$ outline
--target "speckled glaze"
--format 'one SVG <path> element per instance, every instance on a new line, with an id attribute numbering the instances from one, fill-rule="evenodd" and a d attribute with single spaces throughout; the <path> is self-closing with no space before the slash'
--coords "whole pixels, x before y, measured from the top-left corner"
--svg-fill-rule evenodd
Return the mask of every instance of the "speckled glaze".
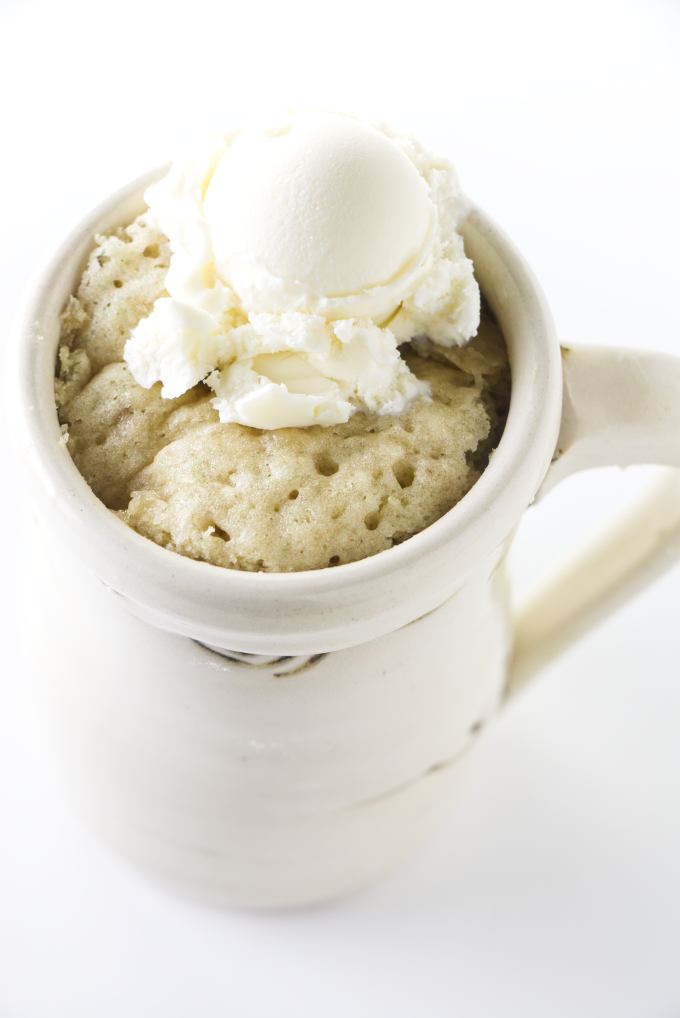
<path id="1" fill-rule="evenodd" d="M 533 276 L 511 243 L 483 213 L 473 207 L 463 229 L 480 285 L 506 336 L 512 368 L 512 400 L 505 433 L 482 478 L 457 506 L 424 532 L 375 557 L 331 569 L 291 574 L 255 574 L 226 570 L 177 556 L 133 533 L 96 499 L 76 469 L 61 439 L 52 392 L 59 312 L 78 278 L 94 234 L 131 220 L 142 208 L 142 193 L 157 171 L 113 196 L 77 227 L 47 268 L 29 298 L 15 343 L 19 377 L 17 413 L 40 525 L 31 583 L 31 627 L 42 639 L 29 641 L 31 671 L 41 686 L 41 699 L 76 806 L 94 829 L 136 864 L 212 901 L 249 908 L 295 906 L 336 896 L 368 882 L 409 854 L 431 829 L 459 775 L 456 763 L 503 700 L 514 645 L 504 558 L 517 521 L 540 489 L 551 463 L 573 453 L 573 470 L 589 465 L 597 427 L 582 410 L 562 417 L 563 363 L 548 309 Z M 636 430 L 646 436 L 630 455 L 659 462 L 675 462 L 670 421 L 663 419 L 655 446 L 647 421 Z M 675 361 L 671 391 L 680 392 L 680 375 Z M 606 450 L 606 462 L 616 462 L 621 450 Z"/>

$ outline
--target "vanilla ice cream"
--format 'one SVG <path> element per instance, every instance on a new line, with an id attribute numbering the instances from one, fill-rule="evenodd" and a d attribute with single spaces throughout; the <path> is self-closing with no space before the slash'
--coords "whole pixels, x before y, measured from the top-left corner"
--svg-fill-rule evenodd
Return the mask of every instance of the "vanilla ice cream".
<path id="1" fill-rule="evenodd" d="M 169 239 L 172 257 L 165 284 L 167 292 L 133 331 L 123 353 L 134 377 L 145 388 L 161 381 L 163 397 L 178 397 L 202 380 L 211 387 L 220 419 L 263 429 L 344 423 L 358 409 L 396 414 L 429 388 L 412 374 L 399 352 L 399 344 L 421 335 L 446 347 L 467 342 L 479 324 L 479 291 L 456 227 L 466 208 L 452 166 L 426 152 L 417 142 L 344 114 L 310 113 L 295 116 L 272 128 L 238 132 L 225 136 L 203 153 L 174 165 L 167 176 L 145 194 L 153 222 Z"/>

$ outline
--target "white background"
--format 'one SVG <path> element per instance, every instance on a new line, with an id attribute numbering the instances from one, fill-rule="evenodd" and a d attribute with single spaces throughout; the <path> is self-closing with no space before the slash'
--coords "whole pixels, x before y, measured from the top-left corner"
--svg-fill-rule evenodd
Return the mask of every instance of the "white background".
<path id="1" fill-rule="evenodd" d="M 179 1018 L 183 1016 L 429 1016 L 678 1018 L 680 1005 L 680 572 L 677 568 L 556 662 L 489 730 L 464 766 L 467 780 L 441 833 L 406 868 L 366 893 L 328 908 L 272 917 L 231 914 L 182 900 L 114 860 L 73 820 L 49 767 L 15 644 L 16 578 L 32 535 L 11 464 L 3 471 L 3 673 L 0 696 L 0 1018 Z M 563 340 L 635 345 L 680 352 L 677 239 L 680 235 L 678 131 L 680 7 L 674 0 L 456 3 L 282 2 L 89 3 L 0 0 L 0 89 L 2 112 L 0 290 L 4 340 L 20 292 L 42 257 L 79 216 L 115 186 L 175 153 L 185 136 L 286 106 L 329 106 L 377 114 L 454 159 L 466 190 L 512 235 L 542 281 Z M 521 527 L 516 563 L 524 587 L 566 539 L 612 514 L 640 473 L 611 471 L 568 482 Z M 11 446 L 11 421 L 2 426 Z"/>

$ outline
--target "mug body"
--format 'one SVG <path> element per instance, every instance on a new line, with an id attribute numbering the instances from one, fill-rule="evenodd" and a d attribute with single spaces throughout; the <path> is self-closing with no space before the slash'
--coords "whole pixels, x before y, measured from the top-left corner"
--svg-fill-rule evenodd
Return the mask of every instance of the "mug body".
<path id="1" fill-rule="evenodd" d="M 31 674 L 39 678 L 39 704 L 74 807 L 88 825 L 125 858 L 197 896 L 228 905 L 259 908 L 295 906 L 335 897 L 368 883 L 409 855 L 430 834 L 458 779 L 458 762 L 502 701 L 510 636 L 503 548 L 480 563 L 461 588 L 440 607 L 396 631 L 354 647 L 310 655 L 256 655 L 212 649 L 188 637 L 152 627 L 129 612 L 121 598 L 58 544 L 38 543 L 26 597 L 31 632 L 24 634 Z"/>
<path id="2" fill-rule="evenodd" d="M 291 574 L 241 573 L 182 558 L 135 534 L 97 500 L 71 461 L 60 434 L 52 387 L 61 308 L 76 284 L 95 234 L 130 221 L 142 209 L 142 192 L 157 172 L 109 199 L 79 226 L 47 268 L 30 295 L 15 338 L 18 383 L 13 396 L 44 546 L 31 575 L 32 628 L 42 637 L 28 640 L 31 671 L 43 681 L 42 696 L 76 802 L 91 824 L 124 854 L 148 869 L 215 901 L 250 907 L 290 906 L 327 898 L 360 886 L 403 857 L 427 834 L 459 773 L 455 764 L 501 701 L 511 643 L 505 557 L 511 535 L 548 469 L 555 447 L 561 412 L 561 367 L 558 343 L 539 287 L 516 250 L 487 217 L 473 208 L 462 228 L 481 288 L 504 333 L 511 361 L 512 397 L 505 432 L 483 475 L 461 502 L 426 530 L 384 553 L 339 567 Z"/>

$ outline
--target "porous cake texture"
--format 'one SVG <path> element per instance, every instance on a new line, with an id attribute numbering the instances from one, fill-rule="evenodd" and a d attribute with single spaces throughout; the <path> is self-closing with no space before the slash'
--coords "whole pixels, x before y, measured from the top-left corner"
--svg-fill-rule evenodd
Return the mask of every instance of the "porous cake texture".
<path id="1" fill-rule="evenodd" d="M 110 236 L 98 236 L 79 285 L 64 309 L 55 385 L 57 408 L 72 459 L 97 496 L 135 530 L 170 550 L 223 567 L 247 570 L 284 571 L 315 569 L 350 562 L 390 548 L 431 524 L 460 500 L 479 477 L 502 433 L 509 400 L 510 375 L 504 341 L 491 315 L 484 310 L 479 334 L 467 346 L 443 349 L 420 337 L 400 349 L 412 372 L 430 384 L 432 397 L 415 399 L 402 414 L 391 416 L 357 412 L 344 424 L 263 431 L 220 421 L 211 403 L 214 394 L 201 384 L 176 399 L 162 399 L 159 384 L 145 390 L 135 381 L 122 357 L 131 330 L 162 294 L 170 256 L 167 240 L 142 216 Z"/>

